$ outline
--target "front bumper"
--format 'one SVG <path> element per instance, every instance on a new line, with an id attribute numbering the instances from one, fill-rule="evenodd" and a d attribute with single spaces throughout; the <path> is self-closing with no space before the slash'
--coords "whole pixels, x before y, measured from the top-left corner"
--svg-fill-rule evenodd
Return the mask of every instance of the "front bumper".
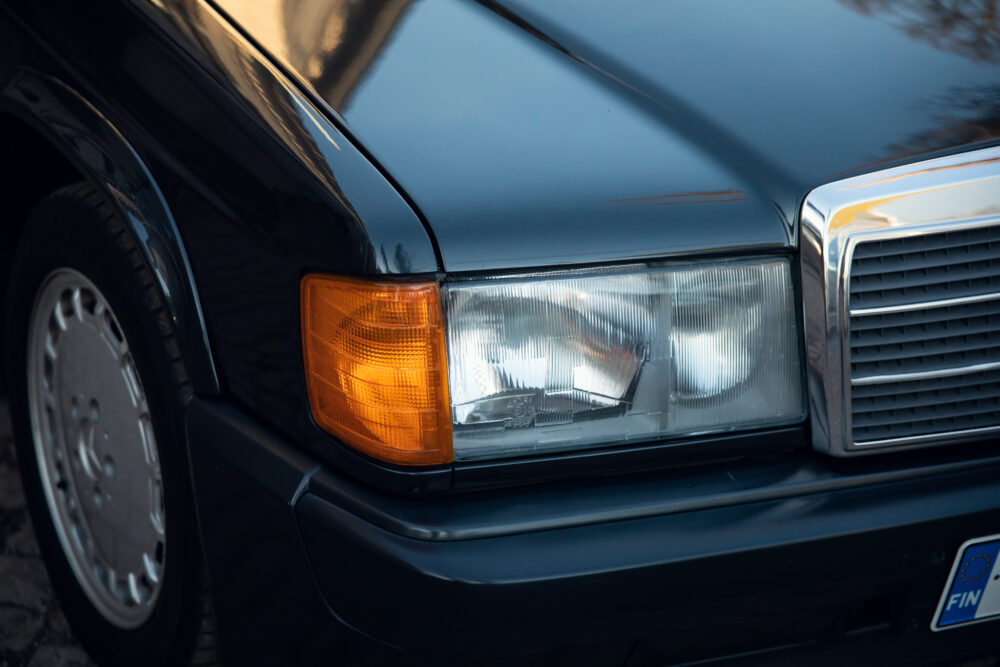
<path id="1" fill-rule="evenodd" d="M 968 538 L 1000 532 L 1000 457 L 982 458 L 986 448 L 967 450 L 850 462 L 826 461 L 809 452 L 660 473 L 421 499 L 388 496 L 336 475 L 232 407 L 196 398 L 189 409 L 189 446 L 203 542 L 210 575 L 223 657 L 231 664 L 659 665 L 714 658 L 746 663 L 886 664 L 904 659 L 913 664 L 948 663 L 998 648 L 997 626 L 990 623 L 931 634 L 929 624 L 958 546 Z"/>

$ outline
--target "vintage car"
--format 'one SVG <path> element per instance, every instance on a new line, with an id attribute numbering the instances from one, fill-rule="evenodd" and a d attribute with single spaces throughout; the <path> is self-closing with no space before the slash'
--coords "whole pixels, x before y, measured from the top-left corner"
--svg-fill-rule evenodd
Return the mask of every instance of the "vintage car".
<path id="1" fill-rule="evenodd" d="M 74 633 L 99 665 L 658 665 L 719 660 L 731 664 L 950 664 L 1000 648 L 1000 516 L 1000 21 L 994 0 L 630 0 L 106 0 L 0 0 L 0 195 L 3 369 L 24 488 L 48 573 Z"/>

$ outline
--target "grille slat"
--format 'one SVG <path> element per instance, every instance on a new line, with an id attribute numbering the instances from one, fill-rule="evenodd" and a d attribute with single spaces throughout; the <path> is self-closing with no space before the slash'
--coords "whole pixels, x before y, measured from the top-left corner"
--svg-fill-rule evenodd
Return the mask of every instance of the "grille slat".
<path id="1" fill-rule="evenodd" d="M 852 419 L 858 428 L 864 428 L 876 426 L 890 426 L 910 424 L 915 421 L 926 421 L 939 420 L 944 418 L 951 419 L 1000 412 L 1000 407 L 997 403 L 996 397 L 959 403 L 949 403 L 939 404 L 922 408 L 902 408 L 880 411 L 876 413 L 852 413 Z"/>
<path id="2" fill-rule="evenodd" d="M 852 350 L 852 363 L 857 364 L 876 362 L 922 360 L 938 356 L 954 358 L 958 361 L 965 361 L 954 356 L 960 353 L 972 355 L 988 354 L 994 348 L 1000 347 L 1000 331 L 981 334 L 935 338 L 929 338 L 923 341 L 896 343 L 874 346 L 860 346 Z"/>
<path id="3" fill-rule="evenodd" d="M 911 254 L 964 246 L 1000 241 L 1000 226 L 991 226 L 931 234 L 910 236 L 885 240 L 865 242 L 856 246 L 853 259 L 864 259 L 870 257 L 888 257 L 899 254 Z"/>
<path id="4" fill-rule="evenodd" d="M 882 257 L 860 258 L 852 270 L 852 277 L 859 278 L 866 276 L 942 267 L 965 263 L 986 261 L 1000 258 L 1000 241 L 915 253 L 906 253 Z"/>
<path id="5" fill-rule="evenodd" d="M 851 364 L 851 377 L 854 382 L 869 380 L 874 377 L 901 375 L 908 375 L 918 373 L 941 373 L 954 369 L 959 369 L 993 363 L 1000 363 L 1000 347 L 978 349 L 955 353 L 913 357 L 902 359 L 876 360 Z"/>
<path id="6" fill-rule="evenodd" d="M 881 295 L 888 293 L 905 293 L 907 289 L 933 291 L 944 287 L 975 283 L 988 283 L 1000 279 L 1000 259 L 993 259 L 987 262 L 978 262 L 967 264 L 959 264 L 927 269 L 918 269 L 865 276 L 856 280 L 852 279 L 852 296 L 861 296 L 867 293 L 875 293 Z"/>
<path id="7" fill-rule="evenodd" d="M 855 386 L 852 390 L 853 401 L 857 401 L 888 396 L 907 395 L 915 393 L 934 392 L 945 390 L 956 390 L 960 392 L 965 388 L 994 383 L 1000 383 L 1000 370 L 951 376 L 915 381 L 893 382 Z"/>
<path id="8" fill-rule="evenodd" d="M 1000 275 L 982 278 L 953 280 L 949 282 L 915 285 L 906 288 L 852 293 L 851 298 L 852 309 L 898 306 L 916 303 L 922 303 L 949 298 L 965 297 L 1000 292 Z M 996 270 L 1000 274 L 1000 266 Z"/>
<path id="9" fill-rule="evenodd" d="M 860 331 L 851 330 L 851 345 L 854 350 L 883 347 L 893 345 L 899 346 L 909 343 L 936 341 L 946 341 L 956 338 L 992 334 L 1000 330 L 1000 315 L 939 321 L 907 326 L 888 327 Z"/>
<path id="10" fill-rule="evenodd" d="M 1000 370 L 985 370 L 1000 362 L 1000 225 L 878 241 L 861 241 L 855 246 L 850 269 L 848 309 L 907 308 L 889 313 L 857 313 L 850 316 L 850 347 L 852 440 L 859 445 L 877 441 L 945 435 L 952 432 L 1000 427 Z M 980 299 L 956 305 L 926 307 L 926 303 L 957 298 Z"/>
<path id="11" fill-rule="evenodd" d="M 1000 382 L 993 386 L 988 387 L 970 386 L 949 391 L 939 391 L 918 392 L 896 395 L 893 404 L 893 410 L 917 408 L 942 405 L 942 401 L 959 399 L 979 400 L 983 398 L 995 399 L 1000 398 Z M 866 400 L 855 397 L 852 406 L 852 414 L 876 415 L 888 411 L 881 405 L 885 402 L 877 398 Z"/>
<path id="12" fill-rule="evenodd" d="M 944 436 L 948 434 L 966 430 L 996 428 L 1000 418 L 1000 411 L 989 413 L 981 413 L 960 418 L 946 419 L 932 419 L 921 421 L 915 421 L 898 425 L 852 429 L 855 442 L 861 444 L 893 439 L 912 438 L 917 438 L 929 436 Z"/>
<path id="13" fill-rule="evenodd" d="M 901 327 L 953 321 L 1000 314 L 1000 294 L 996 294 L 994 299 L 972 304 L 908 310 L 901 312 L 883 314 L 857 315 L 852 316 L 851 323 L 852 333 L 875 329 L 879 330 L 894 327 Z"/>

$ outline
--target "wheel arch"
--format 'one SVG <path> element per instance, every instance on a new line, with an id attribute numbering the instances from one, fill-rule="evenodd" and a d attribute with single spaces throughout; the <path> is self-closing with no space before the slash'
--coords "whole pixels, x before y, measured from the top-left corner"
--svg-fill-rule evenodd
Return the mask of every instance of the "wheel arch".
<path id="1" fill-rule="evenodd" d="M 0 297 L 6 302 L 12 260 L 17 240 L 30 212 L 42 198 L 60 186 L 86 179 L 107 197 L 127 226 L 151 267 L 172 322 L 196 393 L 218 394 L 220 387 L 193 273 L 172 212 L 152 174 L 138 153 L 108 118 L 78 92 L 56 78 L 23 68 L 0 93 L 0 146 L 8 147 L 6 164 L 0 168 L 0 192 L 8 214 L 0 217 Z"/>

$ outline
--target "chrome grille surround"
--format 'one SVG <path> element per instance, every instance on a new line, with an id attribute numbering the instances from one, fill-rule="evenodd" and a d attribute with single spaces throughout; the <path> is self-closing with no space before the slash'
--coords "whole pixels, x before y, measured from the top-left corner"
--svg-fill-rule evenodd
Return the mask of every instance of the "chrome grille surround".
<path id="1" fill-rule="evenodd" d="M 809 193 L 801 209 L 800 246 L 812 437 L 814 448 L 837 457 L 987 438 L 1000 433 L 1000 324 L 1000 269 L 1000 148 L 989 148 L 884 170 L 823 185 Z"/>

